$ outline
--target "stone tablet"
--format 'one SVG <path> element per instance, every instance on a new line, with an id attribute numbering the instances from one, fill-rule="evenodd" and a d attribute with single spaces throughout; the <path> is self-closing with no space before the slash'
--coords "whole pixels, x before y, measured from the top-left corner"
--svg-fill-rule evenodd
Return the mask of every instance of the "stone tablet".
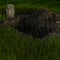
<path id="1" fill-rule="evenodd" d="M 6 12 L 7 18 L 14 18 L 15 15 L 14 6 L 13 4 L 8 4 L 6 8 Z"/>

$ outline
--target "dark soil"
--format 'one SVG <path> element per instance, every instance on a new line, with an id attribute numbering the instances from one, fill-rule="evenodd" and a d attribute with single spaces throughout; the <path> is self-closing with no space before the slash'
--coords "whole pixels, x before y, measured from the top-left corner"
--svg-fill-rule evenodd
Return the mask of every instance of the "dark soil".
<path id="1" fill-rule="evenodd" d="M 40 10 L 40 11 L 36 11 L 31 13 L 21 14 L 21 15 L 15 17 L 16 17 L 5 22 L 6 23 L 9 25 L 13 26 L 15 29 L 19 30 L 20 32 L 23 32 L 28 34 L 34 36 L 34 37 L 43 37 L 49 34 L 49 33 L 56 32 L 56 27 L 57 29 L 60 28 L 60 27 L 58 27 L 58 25 L 56 24 L 56 21 L 60 21 L 60 17 L 59 14 L 52 13 L 51 11 L 48 11 L 48 10 Z M 57 27 L 58 27 L 58 28 Z"/>

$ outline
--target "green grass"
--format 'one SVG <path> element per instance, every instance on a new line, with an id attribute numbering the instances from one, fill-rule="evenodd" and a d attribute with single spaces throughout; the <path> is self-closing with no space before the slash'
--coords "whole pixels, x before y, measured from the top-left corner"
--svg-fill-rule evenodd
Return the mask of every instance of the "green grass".
<path id="1" fill-rule="evenodd" d="M 6 5 L 12 3 L 10 4 L 14 4 L 15 5 L 15 9 L 16 15 L 19 14 L 27 12 L 29 12 L 42 9 L 47 9 L 56 13 L 60 13 L 60 1 L 56 0 L 8 0 L 4 1 L 6 0 L 1 0 L 0 3 L 0 12 L 4 18 L 5 20 L 5 17 L 4 17 L 6 14 L 5 9 L 6 11 Z M 0 19 L 1 21 L 3 18 Z"/>
<path id="2" fill-rule="evenodd" d="M 22 7 L 23 9 L 32 9 L 33 10 L 33 9 L 38 9 L 39 10 L 39 9 L 43 9 L 44 8 L 44 9 L 48 9 L 50 10 L 57 13 L 60 13 L 60 1 L 57 0 L 7 0 L 5 1 L 5 0 L 2 0 L 0 1 L 0 7 L 2 7 L 2 8 L 0 8 L 0 10 L 2 9 L 3 11 L 4 9 L 8 3 L 11 3 L 14 4 L 16 7 L 15 9 L 18 8 L 20 10 L 21 9 L 22 10 Z M 33 9 L 32 9 L 33 6 Z M 2 7 L 3 6 L 3 7 Z"/>
<path id="3" fill-rule="evenodd" d="M 52 34 L 49 35 L 41 39 L 39 38 L 35 38 L 29 35 L 19 32 L 13 28 L 11 27 L 5 27 L 0 25 L 0 60 L 60 60 L 60 37 L 58 35 Z"/>
<path id="4" fill-rule="evenodd" d="M 0 3 L 0 12 L 3 16 L 3 18 L 6 14 L 5 9 L 6 11 L 6 5 L 11 3 L 12 4 L 16 5 L 15 6 L 15 10 L 16 14 L 20 14 L 25 12 L 29 12 L 42 9 L 47 9 L 51 11 L 56 13 L 60 13 L 60 1 L 58 0 L 8 0 L 4 1 L 6 0 L 1 0 Z M 1 18 L 0 20 L 2 20 Z M 4 17 L 4 19 L 5 19 L 5 18 Z"/>

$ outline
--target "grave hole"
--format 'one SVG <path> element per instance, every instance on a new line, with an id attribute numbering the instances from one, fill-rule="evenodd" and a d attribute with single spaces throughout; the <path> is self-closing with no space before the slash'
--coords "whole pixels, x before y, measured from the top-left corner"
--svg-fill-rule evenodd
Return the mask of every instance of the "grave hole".
<path id="1" fill-rule="evenodd" d="M 18 16 L 17 15 L 14 19 L 10 20 L 9 24 L 11 25 L 16 29 L 21 32 L 31 35 L 35 37 L 40 37 L 40 38 L 45 36 L 53 32 L 54 32 L 55 28 L 56 28 L 55 25 L 57 20 L 59 20 L 59 19 L 58 15 L 55 14 L 47 10 L 39 10 L 41 11 L 37 11 L 30 13 L 22 14 Z"/>

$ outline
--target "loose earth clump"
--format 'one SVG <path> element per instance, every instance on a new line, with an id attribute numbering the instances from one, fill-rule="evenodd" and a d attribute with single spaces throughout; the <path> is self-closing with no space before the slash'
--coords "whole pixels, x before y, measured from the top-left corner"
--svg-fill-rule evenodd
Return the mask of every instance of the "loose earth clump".
<path id="1" fill-rule="evenodd" d="M 45 36 L 48 35 L 49 33 L 56 32 L 60 27 L 59 27 L 60 25 L 59 25 L 60 23 L 58 22 L 58 23 L 55 22 L 60 21 L 60 15 L 59 14 L 56 14 L 52 12 L 47 10 L 40 10 L 40 11 L 36 11 L 31 13 L 21 14 L 21 15 L 17 16 L 16 17 L 5 22 L 5 24 L 13 26 L 15 29 L 19 30 L 20 32 L 23 32 L 28 34 L 34 36 L 34 37 L 40 37 L 40 38 Z M 56 30 L 56 28 L 58 29 Z M 59 24 L 58 23 L 59 23 Z M 59 25 L 59 26 L 58 26 Z"/>

